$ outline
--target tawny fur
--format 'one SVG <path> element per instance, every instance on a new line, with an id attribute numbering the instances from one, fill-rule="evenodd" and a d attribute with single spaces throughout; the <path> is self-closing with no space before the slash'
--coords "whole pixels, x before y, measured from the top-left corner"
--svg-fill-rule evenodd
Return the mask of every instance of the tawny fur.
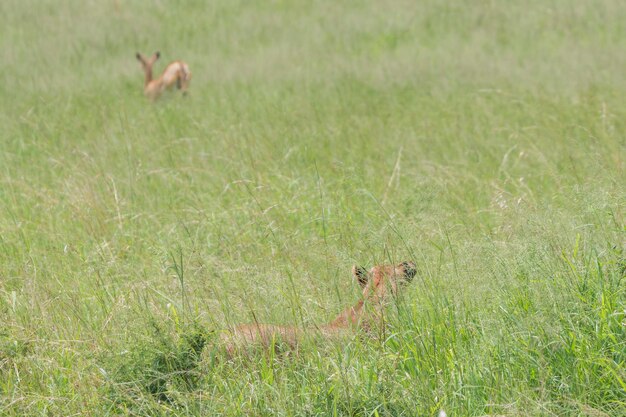
<path id="1" fill-rule="evenodd" d="M 160 52 L 155 52 L 150 58 L 146 58 L 141 54 L 137 52 L 136 57 L 140 62 L 145 73 L 144 94 L 153 101 L 159 98 L 164 91 L 172 88 L 175 86 L 182 91 L 183 95 L 186 94 L 191 78 L 191 73 L 187 64 L 182 61 L 174 61 L 167 65 L 162 74 L 156 79 L 153 78 L 153 66 L 160 56 Z"/>
<path id="2" fill-rule="evenodd" d="M 254 345 L 259 345 L 266 347 L 279 342 L 292 348 L 296 347 L 300 339 L 307 335 L 316 335 L 326 338 L 339 337 L 348 333 L 354 329 L 368 329 L 381 318 L 383 304 L 390 292 L 396 294 L 401 283 L 409 282 L 416 273 L 415 264 L 411 262 L 404 262 L 398 265 L 385 265 L 375 266 L 368 272 L 362 268 L 353 266 L 352 273 L 363 289 L 361 299 L 354 305 L 345 309 L 329 323 L 309 329 L 302 329 L 291 326 L 283 326 L 259 323 L 239 325 L 220 335 L 220 342 L 231 355 L 239 349 Z"/>

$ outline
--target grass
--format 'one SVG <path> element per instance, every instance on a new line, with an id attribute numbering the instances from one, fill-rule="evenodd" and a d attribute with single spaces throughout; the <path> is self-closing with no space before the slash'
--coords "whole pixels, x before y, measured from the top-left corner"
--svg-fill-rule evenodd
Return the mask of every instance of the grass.
<path id="1" fill-rule="evenodd" d="M 0 5 L 0 310 L 0 415 L 270 415 L 433 416 L 443 409 L 449 416 L 518 415 L 626 416 L 626 197 L 625 8 L 620 1 L 480 2 L 465 5 L 439 1 L 241 2 L 25 1 L 4 0 Z M 297 355 L 274 355 L 262 352 L 229 361 L 219 354 L 214 335 L 229 324 L 254 321 L 305 326 L 327 321 L 358 297 L 349 273 L 351 265 L 405 261 L 418 263 L 418 276 L 388 313 L 391 321 L 384 337 L 305 345 Z M 164 61 L 183 58 L 194 72 L 189 97 L 172 96 L 152 105 L 141 94 L 142 75 L 133 53 L 158 50 Z"/>

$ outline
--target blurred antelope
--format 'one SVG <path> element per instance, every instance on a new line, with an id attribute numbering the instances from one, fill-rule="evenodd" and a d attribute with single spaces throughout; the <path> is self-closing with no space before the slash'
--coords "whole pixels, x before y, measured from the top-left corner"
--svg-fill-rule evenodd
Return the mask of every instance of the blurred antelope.
<path id="1" fill-rule="evenodd" d="M 410 282 L 416 273 L 416 265 L 412 262 L 404 262 L 397 265 L 383 265 L 375 266 L 368 271 L 361 267 L 353 266 L 352 274 L 362 288 L 362 297 L 357 303 L 341 312 L 334 320 L 329 323 L 309 329 L 309 333 L 318 334 L 326 338 L 331 338 L 343 335 L 351 329 L 358 328 L 369 330 L 377 325 L 383 325 L 382 307 L 389 294 L 396 295 L 401 285 Z M 239 349 L 258 344 L 266 348 L 270 347 L 276 342 L 282 342 L 292 348 L 297 347 L 299 340 L 307 334 L 307 330 L 291 326 L 284 326 L 255 323 L 251 324 L 239 325 L 230 330 L 223 332 L 220 336 L 220 340 L 231 356 Z"/>
<path id="2" fill-rule="evenodd" d="M 136 53 L 136 57 L 141 63 L 145 73 L 144 94 L 153 101 L 159 98 L 162 93 L 167 89 L 171 89 L 175 84 L 178 89 L 182 90 L 184 96 L 185 95 L 191 79 L 191 73 L 187 64 L 182 61 L 174 61 L 167 65 L 162 74 L 157 78 L 153 80 L 153 65 L 160 57 L 160 52 L 155 52 L 148 60 L 141 53 Z"/>

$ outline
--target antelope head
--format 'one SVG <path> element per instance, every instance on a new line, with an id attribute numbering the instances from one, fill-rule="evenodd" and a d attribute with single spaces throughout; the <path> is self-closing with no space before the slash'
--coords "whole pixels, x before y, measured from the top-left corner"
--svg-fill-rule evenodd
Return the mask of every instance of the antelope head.
<path id="1" fill-rule="evenodd" d="M 153 66 L 156 61 L 160 58 L 160 52 L 157 51 L 149 58 L 144 57 L 141 53 L 137 52 L 136 57 L 140 62 L 144 71 L 145 75 L 145 84 L 146 86 L 152 81 L 153 77 Z"/>

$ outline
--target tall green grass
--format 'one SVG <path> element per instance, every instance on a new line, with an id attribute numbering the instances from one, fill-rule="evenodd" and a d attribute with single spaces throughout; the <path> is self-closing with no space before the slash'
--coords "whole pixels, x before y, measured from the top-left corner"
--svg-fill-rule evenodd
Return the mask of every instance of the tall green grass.
<path id="1" fill-rule="evenodd" d="M 250 2 L 12 1 L 0 3 L 0 370 L 0 415 L 272 415 L 433 416 L 531 415 L 626 416 L 626 223 L 625 127 L 626 9 L 620 1 L 476 2 L 465 5 L 440 1 Z M 215 342 L 219 331 L 234 323 L 258 321 L 307 327 L 327 321 L 359 297 L 349 267 L 406 260 L 418 263 L 418 277 L 388 309 L 389 327 L 376 338 L 357 334 L 345 342 L 308 342 L 295 354 L 256 353 L 228 360 Z M 172 96 L 152 105 L 142 96 L 142 73 L 133 53 L 161 50 L 162 61 L 185 59 L 194 73 L 189 97 Z"/>

